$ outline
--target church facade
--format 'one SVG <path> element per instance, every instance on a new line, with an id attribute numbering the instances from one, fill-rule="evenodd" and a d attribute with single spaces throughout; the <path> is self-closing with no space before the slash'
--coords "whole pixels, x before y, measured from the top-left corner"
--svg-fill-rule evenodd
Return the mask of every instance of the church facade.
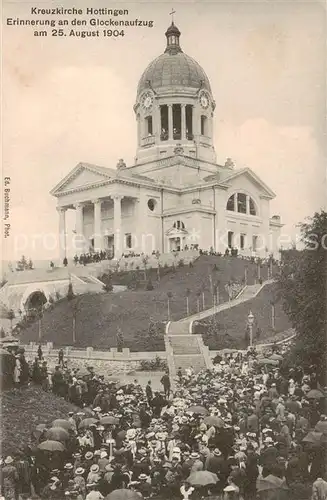
<path id="1" fill-rule="evenodd" d="M 150 253 L 157 250 L 162 253 L 191 248 L 197 248 L 224 253 L 227 248 L 237 248 L 240 254 L 266 257 L 271 254 L 278 258 L 278 241 L 282 224 L 279 216 L 270 216 L 270 202 L 276 195 L 250 168 L 236 169 L 231 160 L 227 159 L 224 165 L 217 164 L 213 138 L 215 103 L 208 77 L 198 63 L 182 51 L 180 44 L 180 32 L 173 22 L 165 33 L 167 41 L 165 51 L 147 66 L 139 81 L 134 109 L 137 126 L 137 149 L 134 164 L 129 167 L 120 159 L 115 169 L 80 162 L 50 193 L 57 198 L 59 225 L 61 258 L 65 258 L 67 245 L 66 216 L 68 210 L 74 210 L 76 215 L 75 244 L 77 253 L 104 250 L 117 259 L 125 252 Z"/>

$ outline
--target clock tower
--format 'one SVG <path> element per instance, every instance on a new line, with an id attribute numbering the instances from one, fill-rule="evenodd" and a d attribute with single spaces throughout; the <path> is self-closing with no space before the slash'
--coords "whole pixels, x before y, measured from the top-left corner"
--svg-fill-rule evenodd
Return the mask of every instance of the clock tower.
<path id="1" fill-rule="evenodd" d="M 165 33 L 167 41 L 165 51 L 148 65 L 141 77 L 138 86 L 136 100 L 134 107 L 137 123 L 137 142 L 136 165 L 152 161 L 175 154 L 176 148 L 185 155 L 204 161 L 216 163 L 216 156 L 213 144 L 213 120 L 215 105 L 208 77 L 200 65 L 193 59 L 182 51 L 180 44 L 180 31 L 173 22 Z"/>

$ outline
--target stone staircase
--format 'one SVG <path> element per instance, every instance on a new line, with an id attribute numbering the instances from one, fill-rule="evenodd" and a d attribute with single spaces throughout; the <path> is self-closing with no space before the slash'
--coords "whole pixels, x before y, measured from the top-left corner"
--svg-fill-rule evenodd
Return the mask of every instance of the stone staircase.
<path id="1" fill-rule="evenodd" d="M 204 344 L 201 335 L 193 335 L 185 331 L 174 332 L 170 331 L 165 336 L 165 343 L 167 358 L 167 362 L 173 391 L 175 384 L 175 378 L 179 369 L 181 369 L 183 373 L 187 368 L 192 367 L 196 373 L 202 370 L 212 368 L 212 362 L 209 353 L 209 349 Z M 181 328 L 181 324 L 179 324 L 179 331 Z"/>
<path id="2" fill-rule="evenodd" d="M 167 331 L 172 332 L 178 332 L 180 333 L 185 332 L 192 333 L 192 326 L 194 321 L 198 321 L 210 316 L 217 314 L 223 311 L 234 307 L 242 303 L 252 299 L 258 295 L 263 288 L 267 285 L 272 284 L 275 280 L 268 280 L 261 284 L 257 284 L 245 286 L 239 295 L 234 299 L 211 308 L 205 310 L 190 316 L 183 318 L 176 322 L 172 322 L 168 323 L 167 327 Z"/>
<path id="3" fill-rule="evenodd" d="M 173 391 L 175 384 L 175 378 L 179 369 L 183 371 L 187 368 L 192 367 L 196 373 L 204 369 L 209 369 L 213 366 L 209 353 L 209 349 L 205 346 L 201 335 L 196 334 L 192 334 L 193 322 L 234 307 L 255 297 L 267 284 L 271 284 L 274 280 L 267 280 L 262 284 L 258 284 L 246 286 L 236 298 L 230 301 L 174 322 L 168 322 L 165 335 L 165 345 L 167 356 L 167 362 Z"/>

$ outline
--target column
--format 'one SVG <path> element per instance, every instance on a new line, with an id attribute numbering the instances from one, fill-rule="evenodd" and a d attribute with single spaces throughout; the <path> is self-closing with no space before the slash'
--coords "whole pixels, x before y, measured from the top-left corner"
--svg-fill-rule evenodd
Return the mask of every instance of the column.
<path id="1" fill-rule="evenodd" d="M 186 106 L 185 104 L 181 104 L 181 139 L 182 141 L 186 139 Z"/>
<path id="2" fill-rule="evenodd" d="M 234 196 L 234 211 L 237 212 L 238 212 L 238 206 L 237 193 L 235 193 Z"/>
<path id="3" fill-rule="evenodd" d="M 156 105 L 154 108 L 153 115 L 153 134 L 155 137 L 155 141 L 156 143 L 160 141 L 161 127 L 161 119 L 160 106 Z"/>
<path id="4" fill-rule="evenodd" d="M 61 264 L 62 264 L 63 260 L 66 256 L 66 220 L 65 216 L 66 212 L 67 209 L 63 207 L 57 207 L 57 210 L 59 214 L 59 252 Z"/>
<path id="5" fill-rule="evenodd" d="M 250 196 L 248 195 L 246 195 L 246 213 L 249 214 L 250 214 Z"/>
<path id="6" fill-rule="evenodd" d="M 118 260 L 121 256 L 122 252 L 122 237 L 123 239 L 121 224 L 121 204 L 122 196 L 120 195 L 115 195 L 114 197 L 113 195 L 114 203 L 114 258 Z"/>
<path id="7" fill-rule="evenodd" d="M 168 104 L 168 139 L 171 140 L 173 139 L 173 115 L 172 104 Z"/>
<path id="8" fill-rule="evenodd" d="M 102 200 L 98 199 L 91 201 L 94 205 L 94 250 L 97 251 L 101 251 L 103 248 L 103 239 L 101 229 L 101 212 Z"/>
<path id="9" fill-rule="evenodd" d="M 83 212 L 83 207 L 84 207 L 83 203 L 76 203 L 74 206 L 76 210 L 76 224 L 75 228 L 76 232 L 74 241 L 75 245 L 75 251 L 78 255 L 85 252 L 85 247 L 84 227 Z"/>

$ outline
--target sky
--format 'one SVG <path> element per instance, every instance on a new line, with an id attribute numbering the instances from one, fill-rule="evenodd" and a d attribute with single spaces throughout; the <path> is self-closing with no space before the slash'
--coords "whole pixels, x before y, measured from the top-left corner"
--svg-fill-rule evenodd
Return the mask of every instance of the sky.
<path id="1" fill-rule="evenodd" d="M 285 1 L 173 2 L 123 2 L 113 3 L 64 0 L 63 7 L 129 8 L 127 19 L 153 20 L 154 27 L 125 27 L 125 37 L 115 38 L 33 37 L 33 28 L 6 26 L 6 18 L 31 19 L 31 7 L 52 8 L 62 4 L 46 1 L 40 2 L 3 2 L 2 67 L 2 153 L 3 177 L 10 177 L 10 221 L 10 236 L 2 241 L 3 259 L 16 260 L 24 253 L 34 259 L 51 259 L 58 255 L 57 247 L 49 245 L 45 250 L 40 237 L 45 234 L 56 235 L 58 230 L 56 200 L 48 192 L 82 160 L 114 169 L 120 157 L 132 166 L 136 148 L 136 124 L 133 108 L 138 80 L 149 62 L 162 53 L 165 47 L 165 32 L 171 21 L 170 10 L 175 9 L 175 22 L 182 34 L 180 40 L 183 51 L 198 61 L 208 75 L 216 103 L 214 127 L 214 140 L 218 163 L 223 164 L 231 156 L 237 168 L 251 167 L 277 195 L 271 204 L 271 215 L 280 214 L 284 225 L 283 231 L 293 239 L 297 233 L 296 224 L 326 206 L 326 194 L 326 17 L 323 5 L 319 2 Z"/>

